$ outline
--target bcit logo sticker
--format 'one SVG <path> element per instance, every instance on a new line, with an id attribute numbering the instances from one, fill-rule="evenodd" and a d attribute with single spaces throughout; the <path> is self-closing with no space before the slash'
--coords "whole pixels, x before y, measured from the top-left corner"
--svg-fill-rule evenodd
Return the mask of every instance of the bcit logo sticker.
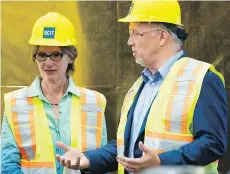
<path id="1" fill-rule="evenodd" d="M 55 37 L 55 28 L 53 27 L 44 27 L 43 38 L 45 38 L 54 39 Z"/>

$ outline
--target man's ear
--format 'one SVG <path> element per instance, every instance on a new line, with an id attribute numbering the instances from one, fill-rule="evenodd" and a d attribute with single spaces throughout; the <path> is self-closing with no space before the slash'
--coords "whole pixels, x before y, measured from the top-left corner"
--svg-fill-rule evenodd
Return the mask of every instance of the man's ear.
<path id="1" fill-rule="evenodd" d="M 160 42 L 159 43 L 161 47 L 165 45 L 167 42 L 169 38 L 169 34 L 170 36 L 169 32 L 163 29 L 163 30 L 160 31 Z"/>

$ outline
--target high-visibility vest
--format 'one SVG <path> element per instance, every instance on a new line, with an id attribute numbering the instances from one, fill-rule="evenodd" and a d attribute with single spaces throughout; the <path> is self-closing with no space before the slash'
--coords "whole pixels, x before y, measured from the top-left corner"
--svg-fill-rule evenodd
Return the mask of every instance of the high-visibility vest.
<path id="1" fill-rule="evenodd" d="M 8 121 L 22 157 L 21 162 L 21 169 L 26 174 L 39 174 L 43 173 L 48 174 L 56 174 L 55 153 L 52 138 L 42 100 L 37 97 L 28 97 L 28 87 L 9 93 L 5 95 L 5 108 Z M 81 96 L 79 97 L 72 95 L 71 111 L 70 117 L 71 147 L 77 148 L 81 151 L 90 150 L 98 148 L 101 146 L 102 138 L 102 132 L 104 112 L 106 104 L 106 100 L 104 96 L 98 92 L 82 88 L 77 88 L 80 92 Z M 69 174 L 73 172 L 70 168 L 63 173 Z"/>
<path id="2" fill-rule="evenodd" d="M 150 109 L 145 129 L 144 144 L 158 153 L 179 149 L 182 146 L 194 141 L 193 132 L 191 124 L 192 124 L 195 107 L 199 97 L 202 85 L 202 82 L 207 71 L 209 70 L 218 75 L 224 83 L 223 75 L 215 70 L 213 65 L 190 58 L 182 58 L 175 62 L 162 84 L 154 101 Z M 136 94 L 143 81 L 142 77 L 140 77 L 129 90 L 125 97 L 122 108 L 120 122 L 117 133 L 117 150 L 119 155 L 124 155 L 124 144 L 125 146 L 124 137 L 125 127 L 127 120 L 127 116 Z M 214 173 L 218 173 L 217 170 L 218 162 L 213 162 L 206 166 L 205 169 Z M 118 174 L 124 174 L 124 168 L 119 163 L 118 170 Z M 151 174 L 151 168 L 142 170 L 140 173 Z"/>

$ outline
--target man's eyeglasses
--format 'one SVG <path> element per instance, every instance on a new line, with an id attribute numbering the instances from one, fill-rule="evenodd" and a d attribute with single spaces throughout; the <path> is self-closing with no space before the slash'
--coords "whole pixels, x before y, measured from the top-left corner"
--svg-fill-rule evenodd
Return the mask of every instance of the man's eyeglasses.
<path id="1" fill-rule="evenodd" d="M 148 31 L 138 32 L 134 30 L 131 30 L 130 32 L 130 36 L 131 38 L 138 37 L 136 36 L 142 37 L 146 34 L 154 31 L 165 29 L 166 30 L 165 28 L 156 28 Z"/>
<path id="2" fill-rule="evenodd" d="M 52 52 L 51 54 L 47 54 L 43 52 L 38 52 L 40 53 L 33 54 L 33 57 L 37 59 L 39 61 L 47 61 L 45 60 L 49 57 L 52 61 L 60 61 L 62 58 L 64 54 L 59 52 Z"/>

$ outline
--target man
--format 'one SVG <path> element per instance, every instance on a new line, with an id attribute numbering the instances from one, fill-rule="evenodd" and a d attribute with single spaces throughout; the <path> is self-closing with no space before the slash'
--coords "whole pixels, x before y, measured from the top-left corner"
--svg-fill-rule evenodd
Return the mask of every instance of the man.
<path id="1" fill-rule="evenodd" d="M 74 162 L 80 156 L 80 168 L 88 168 L 93 173 L 101 173 L 111 171 L 116 168 L 115 156 L 117 155 L 118 167 L 118 173 L 121 174 L 128 172 L 137 173 L 145 173 L 152 174 L 151 169 L 157 166 L 164 165 L 203 165 L 208 172 L 217 173 L 218 160 L 223 155 L 226 150 L 227 140 L 227 104 L 223 76 L 210 64 L 186 57 L 182 49 L 182 43 L 187 37 L 182 25 L 181 20 L 180 8 L 177 1 L 134 1 L 130 9 L 128 16 L 118 21 L 123 22 L 129 22 L 130 37 L 127 44 L 132 48 L 133 54 L 136 62 L 145 68 L 141 76 L 133 85 L 126 95 L 124 101 L 122 108 L 120 122 L 117 133 L 116 147 L 115 141 L 110 142 L 107 146 L 91 151 L 87 151 L 81 154 L 75 149 L 69 148 L 62 143 L 62 147 L 66 148 L 67 152 L 64 156 L 57 156 L 58 160 L 64 165 L 70 168 L 75 167 L 70 165 L 70 161 Z M 65 164 L 69 159 L 69 165 Z"/>

